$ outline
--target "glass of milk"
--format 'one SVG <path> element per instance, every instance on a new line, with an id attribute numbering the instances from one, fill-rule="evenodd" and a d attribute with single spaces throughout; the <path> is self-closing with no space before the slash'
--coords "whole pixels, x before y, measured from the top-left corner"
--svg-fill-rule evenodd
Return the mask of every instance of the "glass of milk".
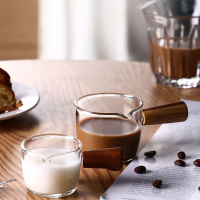
<path id="1" fill-rule="evenodd" d="M 24 180 L 27 190 L 32 193 L 36 195 L 48 198 L 57 198 L 67 196 L 71 194 L 76 190 L 78 183 L 80 171 L 81 158 L 81 154 L 82 144 L 80 140 L 74 137 L 60 134 L 43 134 L 29 137 L 22 141 L 21 145 L 22 157 L 22 165 Z"/>

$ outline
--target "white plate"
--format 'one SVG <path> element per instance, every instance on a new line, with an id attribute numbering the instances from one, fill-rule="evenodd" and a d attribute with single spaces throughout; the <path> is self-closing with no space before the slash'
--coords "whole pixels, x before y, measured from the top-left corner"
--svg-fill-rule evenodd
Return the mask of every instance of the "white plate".
<path id="1" fill-rule="evenodd" d="M 39 95 L 39 94 L 35 89 L 28 86 L 24 84 L 18 82 L 12 81 L 12 90 L 13 90 L 15 94 L 16 100 L 21 100 L 23 104 L 23 106 L 19 107 L 17 110 L 11 111 L 5 113 L 1 113 L 0 116 L 0 121 L 3 120 L 12 118 L 23 114 L 29 111 L 35 107 L 38 103 L 40 98 Z"/>

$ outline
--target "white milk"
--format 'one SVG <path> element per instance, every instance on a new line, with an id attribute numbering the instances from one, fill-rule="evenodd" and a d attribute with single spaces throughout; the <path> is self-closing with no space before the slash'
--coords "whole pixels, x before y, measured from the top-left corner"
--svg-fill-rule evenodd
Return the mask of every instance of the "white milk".
<path id="1" fill-rule="evenodd" d="M 52 159 L 52 161 L 48 163 L 49 162 L 45 162 L 40 158 L 35 156 L 29 155 L 25 155 L 24 160 L 22 160 L 22 165 L 25 184 L 28 189 L 34 192 L 45 194 L 53 194 L 64 193 L 76 188 L 79 179 L 81 159 L 76 155 L 72 155 L 64 156 Z M 31 150 L 32 152 L 41 154 L 45 157 L 48 157 L 52 155 L 61 153 L 66 151 L 65 149 L 57 148 L 38 148 L 40 149 Z"/>

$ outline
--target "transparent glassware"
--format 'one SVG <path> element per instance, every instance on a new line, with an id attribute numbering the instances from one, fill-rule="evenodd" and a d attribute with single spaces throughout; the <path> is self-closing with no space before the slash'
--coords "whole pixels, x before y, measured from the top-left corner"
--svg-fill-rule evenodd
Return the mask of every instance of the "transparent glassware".
<path id="1" fill-rule="evenodd" d="M 77 137 L 82 141 L 83 145 L 83 150 L 101 149 L 104 148 L 121 147 L 123 155 L 123 163 L 132 160 L 136 155 L 140 139 L 142 122 L 142 113 L 143 103 L 141 99 L 132 95 L 128 95 L 119 93 L 99 93 L 97 94 L 92 94 L 84 96 L 80 98 L 75 101 L 76 113 L 76 125 Z"/>
<path id="2" fill-rule="evenodd" d="M 57 198 L 67 196 L 71 194 L 76 190 L 78 183 L 80 171 L 81 158 L 82 154 L 81 153 L 82 143 L 76 137 L 59 134 L 43 134 L 29 137 L 22 141 L 21 145 L 22 159 L 22 165 L 24 180 L 27 190 L 32 193 L 36 195 L 48 198 Z"/>
<path id="3" fill-rule="evenodd" d="M 142 11 L 146 21 L 148 25 L 148 30 L 149 50 L 150 62 L 151 68 L 157 80 L 157 82 L 163 85 L 180 88 L 190 88 L 200 86 L 200 11 L 200 2 L 193 0 L 155 0 L 153 1 L 146 1 L 139 6 Z"/>

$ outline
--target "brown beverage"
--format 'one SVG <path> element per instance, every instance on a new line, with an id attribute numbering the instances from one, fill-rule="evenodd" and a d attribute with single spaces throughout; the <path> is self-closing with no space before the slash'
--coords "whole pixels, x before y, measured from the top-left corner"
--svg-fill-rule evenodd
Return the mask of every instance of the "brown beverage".
<path id="1" fill-rule="evenodd" d="M 118 147 L 122 147 L 123 157 L 123 161 L 127 161 L 133 158 L 136 154 L 138 147 L 140 139 L 141 129 L 138 130 L 138 125 L 135 123 L 131 121 L 114 118 L 89 118 L 80 122 L 76 127 L 77 132 L 77 136 L 81 141 L 83 145 L 83 150 L 88 150 L 106 148 Z"/>
<path id="2" fill-rule="evenodd" d="M 152 55 L 152 50 L 151 43 L 149 43 L 150 63 L 152 68 L 156 74 L 160 73 L 167 78 L 175 79 L 196 77 L 198 64 L 200 57 L 200 53 L 199 40 L 197 39 L 192 43 L 187 39 L 173 38 L 169 38 L 169 40 L 167 41 L 163 39 L 154 39 L 153 44 L 153 58 Z M 154 66 L 153 63 L 153 59 L 154 61 Z"/>

